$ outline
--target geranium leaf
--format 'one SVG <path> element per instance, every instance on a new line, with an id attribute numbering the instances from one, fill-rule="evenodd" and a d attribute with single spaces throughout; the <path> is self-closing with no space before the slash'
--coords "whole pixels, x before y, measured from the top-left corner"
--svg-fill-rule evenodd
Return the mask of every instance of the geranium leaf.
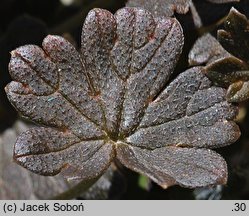
<path id="1" fill-rule="evenodd" d="M 209 78 L 216 85 L 228 88 L 227 95 L 227 100 L 230 102 L 241 102 L 247 100 L 249 97 L 249 87 L 248 83 L 249 77 L 249 57 L 248 53 L 249 47 L 249 33 L 248 35 L 249 22 L 247 18 L 232 7 L 225 21 L 224 30 L 218 30 L 218 38 L 220 43 L 210 35 L 206 35 L 197 40 L 197 41 L 190 52 L 189 59 L 190 64 L 207 64 L 206 69 L 206 74 Z M 230 55 L 227 51 L 231 53 Z"/>
<path id="2" fill-rule="evenodd" d="M 225 49 L 235 56 L 223 58 L 216 61 L 207 66 L 207 76 L 216 84 L 228 87 L 227 97 L 228 101 L 233 102 L 241 102 L 247 100 L 249 97 L 249 87 L 248 83 L 249 77 L 249 57 L 248 53 L 249 49 L 249 36 L 248 32 L 249 22 L 247 18 L 236 10 L 232 8 L 225 22 L 225 30 L 218 30 L 218 38 L 220 42 Z"/>
<path id="3" fill-rule="evenodd" d="M 249 81 L 238 81 L 231 84 L 228 89 L 227 96 L 230 102 L 242 102 L 248 99 L 249 97 Z M 245 71 L 247 72 L 248 75 L 249 73 L 249 71 Z"/>
<path id="4" fill-rule="evenodd" d="M 123 144 L 118 147 L 117 155 L 120 161 L 132 170 L 143 173 L 164 188 L 166 188 L 175 184 L 179 184 L 185 187 L 201 187 L 207 185 L 225 184 L 227 180 L 227 170 L 226 163 L 220 155 L 211 150 L 204 149 L 184 148 L 180 148 L 171 146 L 160 148 L 153 150 L 143 149 Z"/>
<path id="5" fill-rule="evenodd" d="M 126 6 L 131 7 L 141 7 L 146 9 L 153 13 L 156 16 L 164 16 L 169 17 L 174 15 L 174 12 L 181 14 L 186 14 L 189 10 L 190 5 L 192 4 L 192 0 L 128 0 Z M 216 3 L 220 4 L 222 3 L 237 2 L 240 0 L 206 0 L 212 3 Z"/>
<path id="6" fill-rule="evenodd" d="M 12 128 L 7 129 L 0 137 L 0 153 L 1 151 L 0 160 L 0 181 L 1 185 L 0 196 L 0 200 L 5 199 L 48 199 L 57 195 L 67 190 L 69 190 L 72 184 L 70 184 L 60 175 L 53 177 L 46 177 L 38 175 L 28 171 L 14 163 L 12 158 L 13 150 L 13 145 L 17 136 L 29 128 L 27 125 L 20 121 L 17 121 Z"/>
<path id="7" fill-rule="evenodd" d="M 182 14 L 183 14 L 187 13 L 189 9 L 189 5 L 191 1 L 192 0 L 155 0 L 157 1 L 149 0 L 129 0 L 126 5 L 130 7 L 142 7 L 150 11 L 156 16 L 172 16 L 174 13 L 175 12 Z"/>
<path id="8" fill-rule="evenodd" d="M 249 80 L 249 73 L 247 65 L 243 62 L 237 58 L 236 58 L 232 56 L 226 58 L 220 59 L 214 62 L 206 67 L 208 72 L 207 71 L 207 76 L 216 83 L 222 86 L 227 87 L 231 84 L 240 80 Z"/>
<path id="9" fill-rule="evenodd" d="M 110 161 L 112 158 L 112 145 L 108 145 L 104 140 L 97 140 L 81 141 L 80 139 L 69 133 L 64 133 L 53 129 L 45 128 L 40 128 L 38 129 L 31 129 L 19 136 L 16 142 L 16 145 L 14 151 L 16 161 L 26 168 L 36 173 L 46 175 L 54 175 L 60 172 L 67 178 L 71 180 L 81 179 L 82 180 L 94 178 L 103 172 L 109 165 Z"/>
<path id="10" fill-rule="evenodd" d="M 110 22 L 114 22 L 112 16 L 104 10 L 97 10 L 90 12 L 84 24 L 82 36 L 82 53 L 86 60 L 88 67 L 95 73 L 90 73 L 91 79 L 100 82 L 93 85 L 101 93 L 100 98 L 103 102 L 103 106 L 106 118 L 106 126 L 114 134 L 120 123 L 120 131 L 124 136 L 130 132 L 140 121 L 147 103 L 152 98 L 158 93 L 164 84 L 169 78 L 177 61 L 183 45 L 183 36 L 181 27 L 177 20 L 164 18 L 160 19 L 156 22 L 150 13 L 139 9 L 126 8 L 118 11 L 115 15 L 115 19 L 118 25 L 112 27 L 116 29 L 116 34 L 111 33 L 110 25 L 107 21 L 109 16 Z M 168 56 L 164 59 L 162 56 Z"/>
<path id="11" fill-rule="evenodd" d="M 249 22 L 245 15 L 239 13 L 236 9 L 232 8 L 225 22 L 225 27 L 224 25 L 225 30 L 219 30 L 218 33 L 218 39 L 223 47 L 229 52 L 240 59 L 248 63 L 249 65 L 249 52 L 248 54 L 249 46 L 249 34 L 248 30 L 249 26 Z"/>
<path id="12" fill-rule="evenodd" d="M 183 45 L 184 38 L 181 26 L 176 19 L 163 17 L 155 19 L 149 11 L 136 8 L 125 8 L 118 11 L 113 15 L 107 10 L 97 9 L 90 11 L 83 26 L 82 35 L 81 53 L 77 52 L 71 44 L 61 37 L 48 35 L 44 40 L 42 48 L 30 45 L 18 48 L 12 52 L 12 56 L 9 68 L 13 81 L 5 88 L 10 101 L 23 116 L 41 124 L 47 127 L 35 128 L 23 133 L 17 140 L 14 151 L 14 157 L 17 162 L 31 171 L 44 175 L 54 175 L 61 172 L 67 179 L 79 179 L 87 181 L 101 175 L 109 166 L 112 160 L 116 157 L 126 166 L 150 177 L 162 186 L 176 184 L 192 187 L 225 183 L 227 174 L 225 162 L 218 154 L 204 148 L 216 148 L 230 144 L 238 139 L 240 132 L 237 125 L 232 121 L 236 116 L 237 108 L 225 101 L 225 89 L 212 86 L 210 81 L 204 75 L 202 66 L 187 70 L 172 81 L 168 83 L 179 58 Z M 182 156 L 189 158 L 194 154 L 199 161 L 202 152 L 208 158 L 200 162 L 191 163 L 193 169 L 197 163 L 196 173 L 205 176 L 195 181 L 190 177 L 183 178 L 188 170 L 186 167 L 179 168 L 177 173 L 165 168 L 168 159 L 180 166 L 185 162 L 179 160 Z M 128 149 L 135 149 L 140 154 L 148 154 L 143 167 L 135 163 L 133 157 L 129 163 L 129 151 L 123 151 L 124 142 Z M 158 172 L 157 167 L 160 162 L 164 167 Z M 163 153 L 157 157 L 156 152 Z M 201 163 L 201 169 L 197 164 Z M 217 164 L 214 170 L 213 164 Z"/>
<path id="13" fill-rule="evenodd" d="M 210 64 L 215 61 L 219 59 L 231 56 L 221 45 L 211 34 L 208 33 L 198 38 L 191 50 L 188 57 L 189 59 L 189 63 L 191 66 L 195 65 Z"/>
<path id="14" fill-rule="evenodd" d="M 149 105 L 142 121 L 136 132 L 127 138 L 126 142 L 132 145 L 153 149 L 172 145 L 182 147 L 199 147 L 214 148 L 223 146 L 234 142 L 238 138 L 239 130 L 235 123 L 229 120 L 235 119 L 236 113 L 236 109 L 230 104 L 226 102 L 225 93 L 227 92 L 223 89 L 215 87 L 211 87 L 209 80 L 205 77 L 201 71 L 201 68 L 194 68 L 188 70 L 177 77 L 161 94 L 158 98 Z"/>

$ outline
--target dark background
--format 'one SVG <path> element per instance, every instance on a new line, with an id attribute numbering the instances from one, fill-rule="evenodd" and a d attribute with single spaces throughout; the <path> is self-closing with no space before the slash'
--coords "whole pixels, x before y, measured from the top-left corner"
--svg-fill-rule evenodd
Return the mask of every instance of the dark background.
<path id="1" fill-rule="evenodd" d="M 55 34 L 62 35 L 68 39 L 78 47 L 82 24 L 89 10 L 95 7 L 104 8 L 114 12 L 125 5 L 125 0 L 75 0 L 69 5 L 63 4 L 63 0 L 0 0 L 0 133 L 13 124 L 18 117 L 17 112 L 12 108 L 7 99 L 4 90 L 5 85 L 11 81 L 8 72 L 8 64 L 10 56 L 9 52 L 19 46 L 26 44 L 34 44 L 41 45 L 43 38 L 48 34 Z M 164 190 L 147 179 L 120 166 L 120 171 L 114 179 L 112 190 L 108 192 L 110 199 L 249 199 L 249 126 L 248 103 L 240 104 L 241 110 L 241 118 L 237 121 L 241 128 L 242 134 L 241 138 L 235 144 L 218 150 L 218 152 L 224 156 L 228 164 L 229 170 L 229 180 L 227 186 L 220 186 L 212 188 L 198 189 L 195 190 L 182 188 L 177 186 Z M 239 3 L 218 5 L 209 3 L 203 0 L 195 0 L 196 7 L 201 17 L 205 27 L 211 31 L 214 36 L 218 27 L 223 27 L 217 25 L 218 21 L 225 17 L 232 5 L 249 18 L 249 0 L 243 0 Z M 199 35 L 199 31 L 194 27 L 191 14 L 189 13 L 185 15 L 176 15 L 183 26 L 185 37 L 185 47 L 180 61 L 176 69 L 176 74 L 184 70 L 188 67 L 187 60 L 188 53 L 194 42 Z"/>

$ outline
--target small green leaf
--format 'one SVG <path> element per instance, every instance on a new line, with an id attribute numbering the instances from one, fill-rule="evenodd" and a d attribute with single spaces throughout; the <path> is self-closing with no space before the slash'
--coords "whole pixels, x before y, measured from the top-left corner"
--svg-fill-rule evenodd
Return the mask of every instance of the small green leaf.
<path id="1" fill-rule="evenodd" d="M 138 182 L 138 186 L 142 189 L 148 191 L 150 188 L 151 182 L 149 178 L 143 175 L 139 175 Z"/>

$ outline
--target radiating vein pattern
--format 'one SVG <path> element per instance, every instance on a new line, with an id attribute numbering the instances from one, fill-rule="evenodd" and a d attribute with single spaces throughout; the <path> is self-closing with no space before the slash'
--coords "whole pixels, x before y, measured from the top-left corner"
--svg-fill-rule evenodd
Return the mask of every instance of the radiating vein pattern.
<path id="1" fill-rule="evenodd" d="M 15 144 L 14 158 L 17 163 L 38 174 L 49 175 L 63 174 L 67 179 L 88 180 L 103 174 L 115 157 L 125 166 L 148 176 L 164 188 L 176 184 L 188 187 L 195 187 L 225 183 L 227 176 L 226 163 L 220 155 L 209 149 L 224 146 L 236 141 L 240 135 L 239 128 L 233 121 L 237 113 L 237 108 L 225 100 L 226 89 L 214 86 L 205 76 L 202 67 L 190 68 L 169 82 L 181 53 L 184 40 L 182 28 L 175 18 L 156 18 L 149 12 L 143 9 L 126 7 L 113 14 L 105 10 L 95 9 L 90 11 L 83 25 L 80 53 L 63 37 L 50 35 L 45 38 L 41 48 L 33 45 L 22 46 L 11 52 L 9 70 L 13 80 L 6 88 L 8 98 L 22 116 L 44 126 L 39 128 L 31 129 L 20 135 Z"/>

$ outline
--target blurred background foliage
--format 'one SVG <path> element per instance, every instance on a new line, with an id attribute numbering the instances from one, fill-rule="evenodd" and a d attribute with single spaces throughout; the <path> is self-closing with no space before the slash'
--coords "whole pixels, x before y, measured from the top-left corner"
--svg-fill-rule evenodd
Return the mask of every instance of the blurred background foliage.
<path id="1" fill-rule="evenodd" d="M 8 64 L 10 57 L 10 51 L 21 45 L 28 44 L 34 44 L 41 45 L 43 38 L 48 34 L 57 34 L 65 37 L 79 48 L 80 34 L 83 21 L 90 9 L 97 7 L 107 9 L 114 13 L 118 9 L 125 6 L 125 0 L 0 0 L 0 133 L 11 127 L 18 118 L 18 115 L 9 103 L 6 97 L 4 90 L 5 85 L 10 81 L 8 70 Z M 130 171 L 122 166 L 117 162 L 118 170 L 108 182 L 104 180 L 96 186 L 90 189 L 87 194 L 78 198 L 99 199 L 206 199 L 249 199 L 249 117 L 248 110 L 249 108 L 248 101 L 240 105 L 240 112 L 237 121 L 241 128 L 242 136 L 235 144 L 218 150 L 218 152 L 224 156 L 228 164 L 229 170 L 229 180 L 227 186 L 218 186 L 211 188 L 191 189 L 187 189 L 176 186 L 164 190 L 145 177 Z M 185 44 L 183 53 L 179 64 L 176 69 L 176 74 L 184 70 L 188 67 L 188 55 L 189 51 L 198 37 L 202 34 L 209 31 L 215 36 L 218 28 L 222 27 L 222 22 L 232 6 L 249 17 L 249 0 L 242 0 L 238 3 L 220 4 L 212 4 L 205 1 L 195 0 L 194 3 L 204 25 L 201 29 L 196 29 L 190 12 L 184 15 L 175 15 L 183 26 L 185 37 Z"/>

